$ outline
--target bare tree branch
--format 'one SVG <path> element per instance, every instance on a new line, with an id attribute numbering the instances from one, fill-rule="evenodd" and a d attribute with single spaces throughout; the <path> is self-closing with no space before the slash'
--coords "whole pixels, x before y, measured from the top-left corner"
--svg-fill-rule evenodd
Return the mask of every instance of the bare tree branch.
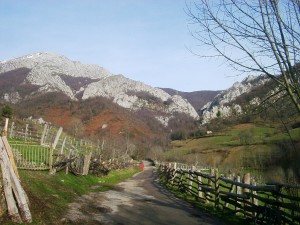
<path id="1" fill-rule="evenodd" d="M 221 57 L 225 59 L 229 65 L 239 71 L 244 72 L 261 74 L 265 74 L 275 81 L 278 85 L 285 89 L 300 115 L 300 76 L 298 67 L 300 54 L 300 1 L 296 0 L 278 1 L 280 0 L 258 0 L 254 1 L 240 0 L 220 0 L 216 1 L 202 0 L 195 0 L 189 4 L 186 2 L 186 12 L 192 21 L 189 25 L 191 34 L 201 45 L 201 47 L 210 47 L 210 52 L 201 53 L 199 56 L 206 57 Z"/>

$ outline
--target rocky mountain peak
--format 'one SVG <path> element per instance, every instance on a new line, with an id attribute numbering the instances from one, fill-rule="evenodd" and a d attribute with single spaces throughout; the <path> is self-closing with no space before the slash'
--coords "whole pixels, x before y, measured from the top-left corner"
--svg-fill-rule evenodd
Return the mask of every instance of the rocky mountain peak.
<path id="1" fill-rule="evenodd" d="M 172 96 L 159 88 L 155 88 L 143 83 L 128 79 L 122 75 L 114 75 L 102 67 L 95 65 L 86 65 L 77 61 L 73 61 L 64 56 L 50 53 L 36 53 L 1 62 L 0 65 L 0 78 L 6 79 L 12 77 L 13 71 L 27 71 L 23 82 L 18 85 L 29 84 L 37 88 L 35 91 L 23 96 L 12 87 L 11 90 L 1 94 L 4 100 L 11 99 L 6 96 L 18 96 L 18 100 L 38 93 L 57 92 L 62 92 L 70 98 L 74 100 L 84 100 L 99 96 L 108 98 L 122 107 L 134 110 L 146 109 L 156 111 L 157 116 L 161 117 L 170 118 L 174 112 L 183 113 L 188 115 L 194 118 L 198 118 L 198 114 L 188 101 L 179 96 Z"/>
<path id="2" fill-rule="evenodd" d="M 213 101 L 209 102 L 204 106 L 202 107 L 201 112 L 203 123 L 208 123 L 212 119 L 216 118 L 219 113 L 224 117 L 230 116 L 233 109 L 236 112 L 241 112 L 241 106 L 237 105 L 227 106 L 241 95 L 245 93 L 248 93 L 255 88 L 259 86 L 263 85 L 271 79 L 264 75 L 257 76 L 249 75 L 240 82 L 235 83 L 229 88 L 223 91 L 216 96 Z"/>

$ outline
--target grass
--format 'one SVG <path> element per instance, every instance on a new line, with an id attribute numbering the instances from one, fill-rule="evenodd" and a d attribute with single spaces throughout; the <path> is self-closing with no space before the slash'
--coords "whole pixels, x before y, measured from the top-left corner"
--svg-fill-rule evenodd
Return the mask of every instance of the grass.
<path id="1" fill-rule="evenodd" d="M 89 192 L 96 192 L 105 191 L 113 188 L 118 183 L 130 177 L 141 170 L 138 168 L 126 168 L 128 169 L 112 171 L 106 176 L 101 178 L 92 175 L 84 176 L 77 176 L 70 174 L 67 175 L 62 172 L 54 175 L 50 175 L 45 171 L 33 171 L 21 170 L 19 171 L 22 184 L 29 198 L 31 212 L 33 216 L 33 224 L 59 224 L 58 222 L 63 216 L 67 209 L 67 205 L 75 200 L 76 197 L 86 194 Z M 3 224 L 15 224 L 5 220 Z"/>
<path id="2" fill-rule="evenodd" d="M 289 142 L 290 140 L 288 135 L 279 128 L 270 127 L 259 124 L 252 124 L 241 124 L 231 127 L 229 127 L 225 130 L 215 133 L 211 136 L 208 136 L 196 139 L 181 140 L 173 141 L 168 150 L 164 152 L 163 157 L 166 161 L 175 161 L 190 164 L 198 163 L 201 165 L 215 166 L 220 167 L 229 165 L 233 165 L 239 167 L 244 167 L 241 162 L 245 159 L 247 161 L 254 161 L 258 164 L 264 163 L 273 158 L 277 158 L 280 153 L 277 144 L 281 142 Z M 300 128 L 298 128 L 289 130 L 294 141 L 300 141 Z"/>
<path id="3" fill-rule="evenodd" d="M 210 197 L 206 198 L 210 202 L 205 204 L 205 201 L 202 197 L 198 199 L 198 181 L 194 182 L 189 187 L 188 173 L 185 173 L 181 178 L 177 177 L 174 179 L 173 184 L 168 182 L 164 176 L 165 175 L 161 175 L 160 182 L 163 184 L 172 192 L 177 196 L 187 201 L 195 207 L 207 212 L 212 215 L 226 221 L 229 224 L 254 224 L 253 218 L 248 217 L 248 218 L 241 215 L 235 215 L 235 205 L 230 203 L 225 207 L 226 200 L 222 198 L 219 199 L 219 207 L 214 206 L 216 196 L 215 194 L 215 190 L 213 191 L 202 192 L 204 198 L 205 193 L 209 192 Z M 260 197 L 256 198 L 258 205 L 266 210 L 266 205 L 268 205 L 273 211 L 271 209 L 270 213 L 275 213 L 278 215 L 277 209 L 279 201 L 283 204 L 280 210 L 280 214 L 284 215 L 286 218 L 291 220 L 291 216 L 298 212 L 293 211 L 292 208 L 300 204 L 294 200 L 299 198 L 300 190 L 296 188 L 292 188 L 288 189 L 283 188 L 280 195 L 272 192 L 273 191 L 258 191 L 254 194 Z M 219 180 L 220 191 L 228 192 L 233 186 L 225 181 Z M 209 186 L 208 184 L 208 179 L 202 177 L 202 184 L 205 188 L 205 186 L 210 187 L 214 189 L 216 183 L 212 182 Z M 264 215 L 262 214 L 258 214 L 261 220 Z M 182 183 L 179 188 L 179 178 Z M 243 202 L 243 200 L 241 199 L 238 201 Z M 272 216 L 270 218 L 266 218 L 272 220 Z M 237 200 L 230 199 L 236 202 Z M 258 213 L 262 211 L 257 210 Z M 195 181 L 195 177 L 192 179 Z"/>

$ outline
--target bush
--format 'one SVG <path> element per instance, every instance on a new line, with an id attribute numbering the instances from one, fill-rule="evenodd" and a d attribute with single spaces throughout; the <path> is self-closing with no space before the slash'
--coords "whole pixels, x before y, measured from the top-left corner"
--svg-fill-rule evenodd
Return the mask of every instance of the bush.
<path id="1" fill-rule="evenodd" d="M 292 124 L 292 127 L 293 129 L 298 128 L 300 127 L 300 121 L 297 121 L 299 122 L 294 122 L 296 123 Z"/>
<path id="2" fill-rule="evenodd" d="M 11 118 L 11 117 L 13 113 L 13 112 L 12 108 L 7 105 L 6 105 L 2 108 L 2 112 L 1 116 L 7 118 Z"/>
<path id="3" fill-rule="evenodd" d="M 240 143 L 243 145 L 248 145 L 253 143 L 254 141 L 254 130 L 252 129 L 248 130 L 246 130 L 242 131 L 239 135 Z"/>
<path id="4" fill-rule="evenodd" d="M 207 133 L 203 130 L 198 130 L 191 132 L 189 135 L 189 137 L 193 138 L 197 138 L 204 137 L 206 134 Z"/>
<path id="5" fill-rule="evenodd" d="M 173 139 L 173 141 L 176 140 L 182 140 L 186 139 L 186 136 L 184 132 L 182 131 L 179 131 L 172 133 L 170 137 L 172 141 Z"/>

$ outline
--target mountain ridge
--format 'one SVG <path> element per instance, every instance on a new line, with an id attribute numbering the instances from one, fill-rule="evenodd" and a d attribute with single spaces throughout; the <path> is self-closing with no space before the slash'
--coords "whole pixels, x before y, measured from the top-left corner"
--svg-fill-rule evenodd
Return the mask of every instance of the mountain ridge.
<path id="1" fill-rule="evenodd" d="M 198 91 L 188 92 L 180 91 L 170 88 L 160 88 L 165 91 L 171 95 L 179 95 L 185 99 L 187 99 L 196 110 L 199 114 L 200 113 L 201 108 L 206 104 L 214 99 L 215 96 L 221 92 L 221 91 L 204 90 Z"/>
<path id="2" fill-rule="evenodd" d="M 242 105 L 235 103 L 236 99 L 245 94 L 249 94 L 253 90 L 264 85 L 270 81 L 270 78 L 265 75 L 256 76 L 250 75 L 246 77 L 240 82 L 235 82 L 229 89 L 224 90 L 214 97 L 214 99 L 206 104 L 201 108 L 201 113 L 202 123 L 205 124 L 210 122 L 210 120 L 214 119 L 220 116 L 224 118 L 228 117 L 234 114 L 242 114 L 244 105 Z M 253 97 L 247 104 L 253 105 L 257 104 L 257 100 Z"/>
<path id="3" fill-rule="evenodd" d="M 132 110 L 138 110 L 145 108 L 159 112 L 159 117 L 164 117 L 165 122 L 171 118 L 173 113 L 183 113 L 195 119 L 198 119 L 198 114 L 191 104 L 186 100 L 179 96 L 174 95 L 172 96 L 162 90 L 143 83 L 129 79 L 122 75 L 115 75 L 100 66 L 94 65 L 86 65 L 76 61 L 70 61 L 67 57 L 50 53 L 36 53 L 1 62 L 0 65 L 0 80 L 3 74 L 19 69 L 28 70 L 26 77 L 21 85 L 25 84 L 34 86 L 38 89 L 28 95 L 40 93 L 55 92 L 62 92 L 73 100 L 84 100 L 95 97 L 105 97 L 110 99 L 114 102 L 125 108 Z M 29 96 L 22 96 L 13 87 L 10 91 L 6 89 L 5 93 L 1 93 L 3 100 L 13 99 L 15 96 L 15 102 Z M 148 94 L 147 98 L 142 98 L 132 94 L 135 92 L 145 92 Z M 127 94 L 131 91 L 131 95 Z"/>

